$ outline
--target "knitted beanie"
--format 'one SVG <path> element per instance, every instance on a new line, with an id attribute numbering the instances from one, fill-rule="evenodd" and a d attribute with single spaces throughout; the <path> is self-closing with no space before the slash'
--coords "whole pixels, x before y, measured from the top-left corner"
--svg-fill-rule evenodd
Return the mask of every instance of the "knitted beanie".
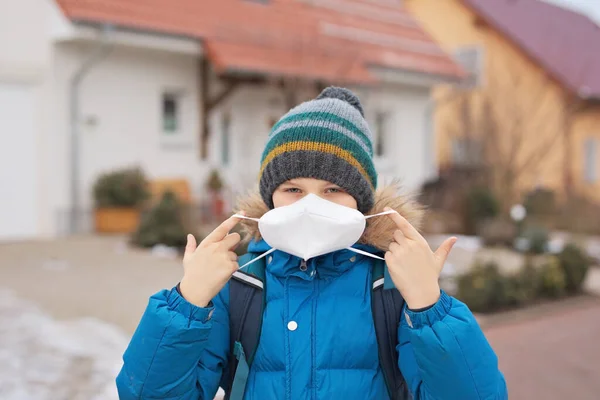
<path id="1" fill-rule="evenodd" d="M 297 178 L 314 178 L 328 181 L 339 186 L 356 199 L 359 211 L 364 213 L 370 210 L 374 203 L 374 194 L 377 184 L 377 175 L 373 162 L 372 134 L 364 117 L 364 113 L 359 100 L 351 91 L 343 88 L 328 87 L 316 99 L 303 103 L 289 111 L 273 126 L 261 159 L 260 180 L 260 192 L 263 199 L 270 209 L 274 207 L 272 197 L 274 191 L 286 181 Z"/>

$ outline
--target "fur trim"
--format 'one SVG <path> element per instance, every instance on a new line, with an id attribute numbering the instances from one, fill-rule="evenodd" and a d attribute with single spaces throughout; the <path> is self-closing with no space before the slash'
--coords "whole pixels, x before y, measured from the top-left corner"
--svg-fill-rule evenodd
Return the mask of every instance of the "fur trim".
<path id="1" fill-rule="evenodd" d="M 411 223 L 415 228 L 420 229 L 424 211 L 423 207 L 417 203 L 414 197 L 400 194 L 400 186 L 397 181 L 376 191 L 375 202 L 373 207 L 366 215 L 376 214 L 384 211 L 384 207 L 389 207 L 397 211 Z M 360 243 L 371 245 L 383 251 L 387 251 L 389 246 L 393 239 L 393 233 L 397 230 L 396 226 L 391 219 L 386 216 L 381 216 L 368 220 L 366 229 L 360 240 Z M 258 192 L 253 192 L 239 199 L 236 207 L 236 211 L 244 210 L 247 216 L 253 218 L 259 218 L 269 210 Z M 257 222 L 249 220 L 241 220 L 241 225 L 242 235 L 245 241 L 256 240 L 260 240 L 261 236 L 259 231 Z"/>

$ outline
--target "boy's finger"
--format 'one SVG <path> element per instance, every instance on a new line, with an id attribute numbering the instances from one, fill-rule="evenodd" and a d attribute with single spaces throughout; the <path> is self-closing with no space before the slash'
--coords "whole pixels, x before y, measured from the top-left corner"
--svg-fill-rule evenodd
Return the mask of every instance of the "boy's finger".
<path id="1" fill-rule="evenodd" d="M 401 230 L 396 230 L 393 235 L 394 241 L 399 244 L 404 242 L 406 241 L 406 237 L 405 236 L 402 232 Z"/>
<path id="2" fill-rule="evenodd" d="M 207 236 L 204 240 L 205 243 L 216 243 L 222 241 L 235 226 L 240 222 L 241 218 L 233 216 L 226 220 Z"/>
<path id="3" fill-rule="evenodd" d="M 223 248 L 229 250 L 233 249 L 240 241 L 241 237 L 239 233 L 235 232 L 226 236 L 221 242 L 220 245 Z"/>
<path id="4" fill-rule="evenodd" d="M 414 240 L 425 240 L 414 227 L 403 217 L 399 213 L 395 212 L 387 215 L 389 218 L 393 220 L 397 227 L 401 230 L 403 234 L 407 239 Z M 386 207 L 385 211 L 392 210 L 388 207 Z"/>
<path id="5" fill-rule="evenodd" d="M 184 260 L 185 260 L 191 256 L 194 252 L 196 248 L 197 247 L 195 238 L 192 234 L 188 234 L 187 237 L 187 241 L 184 253 Z"/>

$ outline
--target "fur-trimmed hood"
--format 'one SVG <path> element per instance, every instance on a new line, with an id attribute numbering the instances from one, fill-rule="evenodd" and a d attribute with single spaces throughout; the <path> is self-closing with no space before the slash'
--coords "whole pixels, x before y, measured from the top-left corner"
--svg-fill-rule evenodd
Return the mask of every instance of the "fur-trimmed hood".
<path id="1" fill-rule="evenodd" d="M 378 189 L 375 196 L 375 203 L 373 207 L 366 215 L 371 215 L 383 212 L 385 207 L 389 207 L 395 210 L 404 217 L 414 226 L 419 230 L 424 212 L 423 207 L 418 204 L 412 196 L 401 194 L 400 186 L 397 182 L 392 184 Z M 391 219 L 386 216 L 382 216 L 367 220 L 367 226 L 359 242 L 360 243 L 369 245 L 383 251 L 387 251 L 393 237 L 393 232 L 398 229 Z M 239 199 L 236 207 L 236 211 L 244 211 L 247 217 L 254 218 L 260 218 L 269 210 L 258 192 L 253 192 Z M 245 219 L 241 221 L 242 235 L 246 241 L 255 240 L 260 240 L 261 236 L 258 227 L 258 223 L 254 221 Z"/>

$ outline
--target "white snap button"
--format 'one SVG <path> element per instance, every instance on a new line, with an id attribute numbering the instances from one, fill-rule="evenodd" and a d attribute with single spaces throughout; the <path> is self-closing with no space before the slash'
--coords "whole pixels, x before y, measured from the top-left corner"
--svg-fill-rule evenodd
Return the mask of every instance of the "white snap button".
<path id="1" fill-rule="evenodd" d="M 270 257 L 269 255 L 268 260 L 269 265 L 272 261 L 273 257 L 271 256 Z"/>
<path id="2" fill-rule="evenodd" d="M 298 325 L 296 321 L 290 321 L 287 325 L 288 330 L 293 331 L 295 331 L 298 327 Z"/>
<path id="3" fill-rule="evenodd" d="M 356 260 L 356 256 L 354 256 L 350 258 L 351 263 L 352 262 L 355 262 Z"/>

